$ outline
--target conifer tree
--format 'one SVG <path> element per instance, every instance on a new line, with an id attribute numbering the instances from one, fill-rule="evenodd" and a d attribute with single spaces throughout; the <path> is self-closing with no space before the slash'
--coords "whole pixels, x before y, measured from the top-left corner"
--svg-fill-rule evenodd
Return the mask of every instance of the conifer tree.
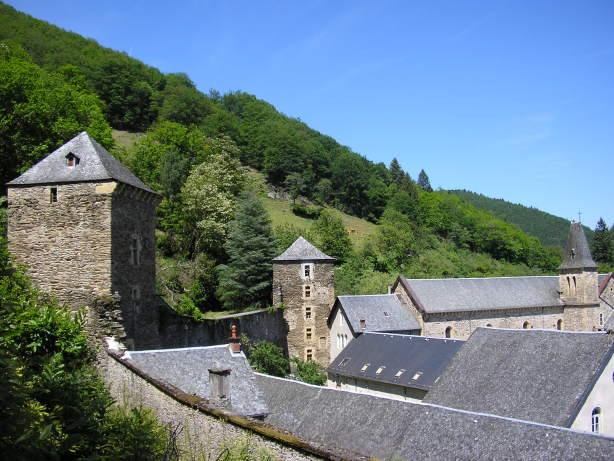
<path id="1" fill-rule="evenodd" d="M 418 179 L 418 184 L 423 190 L 428 192 L 432 192 L 433 190 L 430 183 L 429 178 L 425 171 L 422 169 L 419 174 Z"/>
<path id="2" fill-rule="evenodd" d="M 234 219 L 230 222 L 228 238 L 224 246 L 229 259 L 227 264 L 218 266 L 219 282 L 217 295 L 225 307 L 233 309 L 243 309 L 250 306 L 266 306 L 270 301 L 272 270 L 272 259 L 275 255 L 275 246 L 270 223 L 265 210 L 259 199 L 251 192 L 245 192 L 241 194 Z"/>
<path id="3" fill-rule="evenodd" d="M 592 254 L 597 262 L 606 263 L 614 263 L 614 245 L 611 234 L 608 230 L 607 226 L 604 220 L 600 218 L 597 224 L 594 232 Z"/>

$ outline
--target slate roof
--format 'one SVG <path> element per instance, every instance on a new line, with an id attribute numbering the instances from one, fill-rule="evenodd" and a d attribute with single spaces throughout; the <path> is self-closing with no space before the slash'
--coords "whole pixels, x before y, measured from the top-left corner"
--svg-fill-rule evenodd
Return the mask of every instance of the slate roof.
<path id="1" fill-rule="evenodd" d="M 263 390 L 269 411 L 264 421 L 313 443 L 337 450 L 344 450 L 378 459 L 433 460 L 489 460 L 497 459 L 532 460 L 610 460 L 614 451 L 614 439 L 596 435 L 499 417 L 456 410 L 425 404 L 417 404 L 327 388 L 312 386 L 293 381 L 256 374 L 258 385 Z"/>
<path id="2" fill-rule="evenodd" d="M 328 372 L 343 376 L 392 384 L 400 386 L 429 390 L 439 377 L 447 365 L 465 341 L 406 335 L 367 332 L 352 340 L 340 353 L 327 369 Z M 365 364 L 370 364 L 365 371 L 361 370 Z M 385 367 L 378 375 L 377 370 L 381 367 Z"/>
<path id="3" fill-rule="evenodd" d="M 601 295 L 607 286 L 613 274 L 611 273 L 607 273 L 605 274 L 598 274 L 598 293 Z"/>
<path id="4" fill-rule="evenodd" d="M 11 181 L 6 185 L 13 186 L 58 183 L 86 182 L 106 180 L 114 180 L 154 193 L 150 188 L 149 188 L 114 157 L 102 146 L 86 133 L 83 132 L 50 154 L 17 178 Z M 79 165 L 72 167 L 67 166 L 66 157 L 70 152 L 79 158 Z"/>
<path id="5" fill-rule="evenodd" d="M 563 261 L 559 267 L 559 270 L 582 269 L 590 269 L 597 270 L 597 265 L 591 255 L 590 249 L 581 223 L 579 222 L 571 222 L 570 228 Z"/>
<path id="6" fill-rule="evenodd" d="M 243 353 L 237 354 L 231 354 L 228 344 L 218 346 L 127 352 L 124 357 L 138 368 L 152 377 L 168 383 L 180 389 L 189 394 L 193 394 L 206 399 L 210 399 L 209 374 L 209 369 L 230 369 L 230 390 L 231 408 L 234 412 L 249 416 L 260 416 L 268 412 L 262 394 L 257 386 L 253 372 Z"/>
<path id="7" fill-rule="evenodd" d="M 400 275 L 395 284 L 401 283 L 406 290 L 418 309 L 427 313 L 463 312 L 468 311 L 514 309 L 537 307 L 555 307 L 564 305 L 559 296 L 559 276 L 504 277 L 478 278 L 422 279 L 407 279 Z"/>
<path id="8" fill-rule="evenodd" d="M 327 255 L 313 245 L 301 236 L 297 240 L 280 255 L 273 259 L 273 261 L 328 261 L 332 262 L 337 260 L 336 259 Z"/>
<path id="9" fill-rule="evenodd" d="M 603 333 L 586 333 L 549 330 L 536 330 L 477 328 L 452 360 L 438 382 L 425 397 L 425 402 L 471 411 L 487 413 L 560 426 L 570 426 L 582 405 L 584 392 L 592 388 L 592 381 L 612 355 L 614 348 L 614 336 Z"/>
<path id="10" fill-rule="evenodd" d="M 392 294 L 386 294 L 382 295 L 358 295 L 354 296 L 348 295 L 338 296 L 334 307 L 329 318 L 332 318 L 334 312 L 336 312 L 335 307 L 340 306 L 343 310 L 350 326 L 354 333 L 361 333 L 365 331 L 394 332 L 420 330 L 420 325 L 407 307 L 403 306 L 396 295 Z M 361 328 L 361 320 L 365 321 L 366 329 Z"/>

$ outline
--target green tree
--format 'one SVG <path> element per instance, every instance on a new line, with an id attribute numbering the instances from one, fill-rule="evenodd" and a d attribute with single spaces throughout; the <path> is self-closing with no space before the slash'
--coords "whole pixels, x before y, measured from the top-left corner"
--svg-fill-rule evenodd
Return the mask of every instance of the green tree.
<path id="1" fill-rule="evenodd" d="M 429 192 L 432 192 L 433 189 L 432 189 L 429 178 L 425 171 L 422 168 L 421 170 L 418 177 L 418 184 L 422 190 Z"/>
<path id="2" fill-rule="evenodd" d="M 23 50 L 0 42 L 0 153 L 0 182 L 5 183 L 12 179 L 64 143 L 82 131 L 86 131 L 105 147 L 110 148 L 113 144 L 110 127 L 104 118 L 102 111 L 102 103 L 93 93 L 65 82 L 59 74 L 48 73 L 29 61 Z"/>
<path id="3" fill-rule="evenodd" d="M 293 200 L 293 204 L 295 204 L 298 197 L 305 192 L 305 180 L 301 174 L 295 173 L 291 173 L 286 177 L 285 181 L 285 185 L 287 188 L 291 198 Z"/>
<path id="4" fill-rule="evenodd" d="M 317 238 L 318 246 L 322 251 L 330 256 L 337 258 L 340 262 L 344 262 L 351 254 L 353 250 L 351 241 L 346 231 L 340 218 L 336 216 L 330 210 L 326 209 L 321 212 L 320 216 L 313 226 L 313 232 Z"/>
<path id="5" fill-rule="evenodd" d="M 272 259 L 275 255 L 275 242 L 272 235 L 271 225 L 265 210 L 259 199 L 252 192 L 245 192 L 240 197 L 235 216 L 229 226 L 228 239 L 223 246 L 228 256 L 228 264 L 218 266 L 219 279 L 218 296 L 226 308 L 234 309 L 244 309 L 250 306 L 264 306 L 270 303 L 272 275 Z"/>
<path id="6" fill-rule="evenodd" d="M 186 223 L 184 230 L 190 253 L 205 251 L 214 254 L 219 253 L 220 244 L 226 241 L 228 224 L 235 214 L 236 200 L 244 185 L 246 176 L 246 172 L 237 159 L 237 147 L 230 139 L 226 138 L 210 140 L 212 151 L 207 160 L 194 168 L 182 188 L 181 197 L 184 207 Z"/>
<path id="7" fill-rule="evenodd" d="M 592 255 L 597 262 L 604 263 L 610 263 L 614 264 L 614 242 L 612 241 L 612 237 L 604 220 L 601 217 L 598 221 L 594 231 L 592 249 Z"/>
<path id="8" fill-rule="evenodd" d="M 267 341 L 260 341 L 252 346 L 248 347 L 248 359 L 251 366 L 258 372 L 268 374 L 275 376 L 284 377 L 288 375 L 289 371 L 289 361 L 285 357 L 282 348 L 279 347 Z"/>

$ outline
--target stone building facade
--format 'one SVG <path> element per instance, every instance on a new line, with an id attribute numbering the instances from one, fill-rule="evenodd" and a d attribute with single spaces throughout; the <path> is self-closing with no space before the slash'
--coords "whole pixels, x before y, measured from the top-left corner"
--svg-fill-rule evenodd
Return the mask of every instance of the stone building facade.
<path id="1" fill-rule="evenodd" d="M 155 292 L 155 210 L 160 198 L 114 158 L 85 131 L 49 155 L 22 175 L 8 184 L 8 233 L 9 249 L 18 262 L 25 265 L 32 279 L 43 291 L 76 308 L 91 305 L 94 298 L 108 298 L 112 295 L 119 295 L 123 323 L 127 334 L 127 344 L 132 347 L 147 346 L 146 342 L 138 345 L 138 338 L 155 338 L 157 330 L 158 302 Z"/>
<path id="2" fill-rule="evenodd" d="M 273 260 L 273 306 L 284 310 L 284 318 L 287 325 L 287 350 L 289 357 L 298 357 L 304 360 L 314 360 L 324 366 L 329 364 L 329 332 L 327 321 L 334 299 L 334 269 L 335 259 L 323 253 L 302 237 L 299 237 L 286 251 Z"/>
<path id="3" fill-rule="evenodd" d="M 400 275 L 390 290 L 399 296 L 403 303 L 420 324 L 424 336 L 467 339 L 477 327 L 529 329 L 533 328 L 575 331 L 595 331 L 601 328 L 607 313 L 599 296 L 607 286 L 599 287 L 597 267 L 591 256 L 586 238 L 580 223 L 572 222 L 570 229 L 564 260 L 560 266 L 558 276 L 516 277 L 506 277 L 455 279 L 409 280 Z"/>

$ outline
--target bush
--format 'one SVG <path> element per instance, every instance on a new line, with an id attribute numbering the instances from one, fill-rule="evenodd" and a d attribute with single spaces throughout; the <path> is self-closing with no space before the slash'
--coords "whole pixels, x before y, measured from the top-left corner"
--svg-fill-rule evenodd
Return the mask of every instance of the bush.
<path id="1" fill-rule="evenodd" d="M 263 373 L 281 377 L 287 376 L 289 371 L 289 362 L 285 357 L 282 348 L 279 347 L 267 341 L 261 341 L 252 346 L 248 346 L 248 357 L 250 365 L 257 371 Z"/>
<path id="2" fill-rule="evenodd" d="M 296 370 L 295 375 L 299 380 L 309 384 L 321 386 L 325 385 L 327 378 L 325 374 L 321 372 L 321 368 L 319 364 L 314 361 L 304 361 L 294 356 L 291 360 L 296 366 Z"/>
<path id="3" fill-rule="evenodd" d="M 294 204 L 292 207 L 292 212 L 296 215 L 304 218 L 311 219 L 315 219 L 319 218 L 319 217 L 322 212 L 322 207 L 318 208 L 306 206 L 299 204 Z"/>

